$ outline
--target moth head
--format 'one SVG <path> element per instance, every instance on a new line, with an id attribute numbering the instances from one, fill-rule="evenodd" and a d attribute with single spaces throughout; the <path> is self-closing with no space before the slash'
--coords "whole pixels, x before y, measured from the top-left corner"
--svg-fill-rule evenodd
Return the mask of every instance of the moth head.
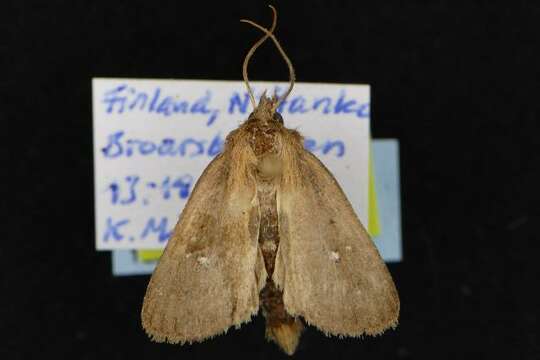
<path id="1" fill-rule="evenodd" d="M 260 99 L 259 104 L 255 107 L 253 112 L 250 115 L 248 119 L 250 121 L 256 121 L 268 124 L 271 123 L 278 123 L 283 125 L 283 119 L 281 115 L 277 110 L 280 100 L 276 95 L 269 97 L 266 96 L 266 92 L 264 92 Z"/>

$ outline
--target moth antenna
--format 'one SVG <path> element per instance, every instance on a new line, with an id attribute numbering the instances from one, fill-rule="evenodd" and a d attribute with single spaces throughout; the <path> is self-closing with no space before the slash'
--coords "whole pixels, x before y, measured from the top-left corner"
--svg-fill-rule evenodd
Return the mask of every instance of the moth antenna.
<path id="1" fill-rule="evenodd" d="M 279 100 L 274 106 L 273 110 L 275 111 L 279 106 L 288 96 L 292 90 L 294 85 L 295 79 L 295 74 L 294 69 L 292 63 L 281 46 L 279 42 L 276 38 L 272 33 L 272 32 L 256 23 L 252 21 L 248 20 L 240 20 L 253 26 L 266 33 L 266 36 L 271 38 L 280 53 L 287 64 L 289 69 L 290 79 L 290 85 L 287 91 Z"/>
<path id="2" fill-rule="evenodd" d="M 257 105 L 255 99 L 253 92 L 249 84 L 248 75 L 247 69 L 249 61 L 253 55 L 256 49 L 265 41 L 266 41 L 275 29 L 277 22 L 277 12 L 275 8 L 271 5 L 268 6 L 272 9 L 273 15 L 272 27 L 268 30 L 265 29 L 266 34 L 251 47 L 246 56 L 243 63 L 243 78 L 248 91 L 253 108 L 255 109 Z M 249 20 L 242 19 L 241 22 L 249 22 Z"/>

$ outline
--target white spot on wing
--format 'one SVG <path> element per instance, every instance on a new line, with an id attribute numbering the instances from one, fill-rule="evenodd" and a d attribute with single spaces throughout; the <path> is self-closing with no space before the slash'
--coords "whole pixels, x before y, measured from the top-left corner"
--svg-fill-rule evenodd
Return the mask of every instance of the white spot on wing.
<path id="1" fill-rule="evenodd" d="M 335 261 L 333 262 L 338 262 L 340 260 L 340 256 L 338 252 L 336 251 L 331 251 L 329 256 L 330 260 Z"/>
<path id="2" fill-rule="evenodd" d="M 199 256 L 197 259 L 197 262 L 202 266 L 208 267 L 207 266 L 209 265 L 210 261 L 208 257 L 203 256 Z"/>
<path id="3" fill-rule="evenodd" d="M 352 249 L 352 247 L 351 246 L 347 246 L 344 248 L 348 251 L 351 251 Z"/>

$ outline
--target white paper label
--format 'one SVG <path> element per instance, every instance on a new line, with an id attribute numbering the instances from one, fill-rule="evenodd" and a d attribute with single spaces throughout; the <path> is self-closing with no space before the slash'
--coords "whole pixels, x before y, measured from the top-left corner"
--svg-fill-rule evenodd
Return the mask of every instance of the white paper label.
<path id="1" fill-rule="evenodd" d="M 158 80 L 123 79 L 93 79 L 94 155 L 95 175 L 96 248 L 100 250 L 123 249 L 163 248 L 198 178 L 213 157 L 220 152 L 227 134 L 243 122 L 253 109 L 242 81 Z M 305 138 L 305 147 L 312 152 L 332 171 L 348 197 L 363 224 L 368 224 L 368 169 L 370 128 L 369 119 L 370 99 L 367 85 L 296 83 L 293 91 L 279 109 L 287 127 L 297 129 Z M 281 93 L 288 87 L 286 83 L 252 82 L 257 99 L 266 88 L 268 94 Z"/>

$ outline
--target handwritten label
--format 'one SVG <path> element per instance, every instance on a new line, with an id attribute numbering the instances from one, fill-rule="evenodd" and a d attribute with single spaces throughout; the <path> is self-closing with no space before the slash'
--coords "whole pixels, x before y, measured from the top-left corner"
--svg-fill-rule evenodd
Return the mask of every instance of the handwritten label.
<path id="1" fill-rule="evenodd" d="M 211 159 L 221 151 L 227 134 L 244 121 L 252 110 L 244 84 L 239 81 L 159 80 L 123 79 L 93 79 L 96 235 L 96 248 L 100 250 L 123 249 L 152 249 L 163 248 L 198 178 Z M 368 225 L 369 111 L 369 85 L 297 83 L 291 95 L 279 108 L 287 127 L 298 129 L 305 137 L 304 147 L 315 154 L 334 173 L 363 223 Z M 286 83 L 253 82 L 257 98 L 266 90 L 270 94 L 283 92 L 287 87 Z"/>

